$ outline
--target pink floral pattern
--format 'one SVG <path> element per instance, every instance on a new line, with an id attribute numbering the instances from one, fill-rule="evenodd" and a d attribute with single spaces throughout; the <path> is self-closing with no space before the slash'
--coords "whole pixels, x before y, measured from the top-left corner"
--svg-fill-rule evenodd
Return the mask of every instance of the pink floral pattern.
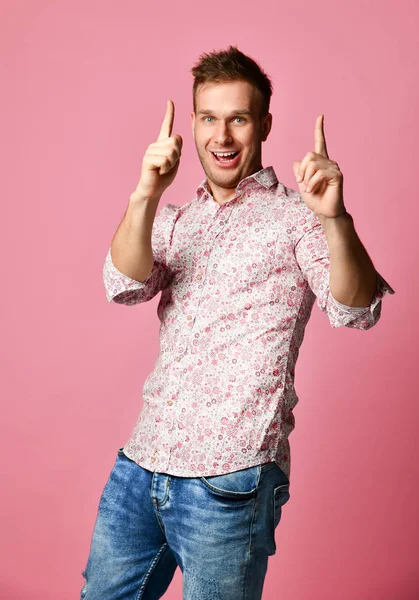
<path id="1" fill-rule="evenodd" d="M 110 247 L 106 257 L 103 274 L 107 300 L 130 306 L 149 300 L 162 291 L 157 311 L 160 321 L 160 351 L 153 370 L 144 382 L 142 411 L 124 450 L 131 459 L 149 470 L 189 477 L 219 475 L 274 460 L 289 478 L 291 470 L 289 436 L 295 425 L 293 409 L 299 400 L 294 388 L 295 365 L 314 301 L 328 318 L 332 327 L 348 327 L 367 330 L 379 321 L 383 295 L 395 292 L 377 271 L 376 294 L 369 307 L 350 307 L 337 302 L 329 291 L 329 254 L 326 235 L 316 214 L 309 209 L 298 192 L 279 183 L 273 167 L 267 167 L 241 181 L 232 200 L 220 206 L 215 202 L 204 179 L 193 200 L 181 206 L 167 204 L 161 207 L 154 221 L 152 236 L 154 263 L 152 272 L 146 281 L 138 282 L 118 271 L 112 261 Z"/>

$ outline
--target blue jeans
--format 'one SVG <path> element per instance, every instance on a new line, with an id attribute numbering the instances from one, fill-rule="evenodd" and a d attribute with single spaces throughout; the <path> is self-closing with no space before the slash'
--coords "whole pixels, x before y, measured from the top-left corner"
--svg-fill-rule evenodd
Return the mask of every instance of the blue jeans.
<path id="1" fill-rule="evenodd" d="M 86 600 L 158 600 L 165 593 L 179 565 L 183 576 L 183 600 L 260 600 L 268 563 L 268 557 L 276 553 L 275 530 L 280 520 L 282 506 L 290 499 L 289 480 L 283 471 L 273 462 L 255 466 L 223 475 L 200 477 L 182 477 L 149 471 L 125 456 L 121 447 L 100 500 L 87 565 L 82 574 L 85 579 L 80 598 Z"/>

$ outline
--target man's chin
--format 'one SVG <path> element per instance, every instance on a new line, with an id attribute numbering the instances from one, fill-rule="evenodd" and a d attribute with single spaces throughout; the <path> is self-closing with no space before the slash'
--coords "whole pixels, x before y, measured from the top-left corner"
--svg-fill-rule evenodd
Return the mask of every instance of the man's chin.
<path id="1" fill-rule="evenodd" d="M 236 186 L 242 178 L 241 173 L 237 168 L 228 172 L 226 171 L 220 173 L 219 171 L 215 172 L 211 169 L 206 171 L 207 178 L 216 185 L 220 187 L 232 188 Z"/>

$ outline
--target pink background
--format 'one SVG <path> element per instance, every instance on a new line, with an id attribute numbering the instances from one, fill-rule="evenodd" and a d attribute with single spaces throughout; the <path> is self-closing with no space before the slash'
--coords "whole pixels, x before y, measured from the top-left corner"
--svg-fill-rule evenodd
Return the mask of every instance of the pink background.
<path id="1" fill-rule="evenodd" d="M 224 49 L 231 43 L 260 62 L 273 80 L 273 128 L 264 148 L 263 167 L 273 165 L 281 182 L 298 190 L 291 164 L 313 149 L 315 117 L 325 113 L 325 130 L 330 158 L 337 160 L 344 175 L 345 203 L 377 269 L 397 292 L 384 298 L 381 321 L 371 330 L 333 329 L 315 304 L 296 369 L 296 428 L 290 437 L 292 456 L 291 495 L 276 534 L 278 553 L 270 559 L 263 597 L 267 600 L 407 600 L 419 598 L 418 547 L 418 291 L 418 86 L 417 7 L 413 0 L 384 1 L 250 2 L 184 2 L 3 0 L 0 7 L 2 190 L 2 308 L 1 557 L 0 597 L 9 600 L 68 600 L 79 596 L 99 499 L 119 448 L 126 442 L 141 408 L 141 388 L 156 359 L 158 348 L 157 298 L 131 309 L 107 302 L 101 276 L 105 255 L 139 177 L 142 158 L 147 146 L 157 138 L 168 97 L 176 103 L 175 131 L 183 136 L 184 144 L 180 173 L 161 201 L 181 205 L 190 200 L 204 175 L 195 152 L 190 126 L 192 76 L 189 71 L 202 52 Z M 165 598 L 180 599 L 182 580 L 179 568 Z"/>

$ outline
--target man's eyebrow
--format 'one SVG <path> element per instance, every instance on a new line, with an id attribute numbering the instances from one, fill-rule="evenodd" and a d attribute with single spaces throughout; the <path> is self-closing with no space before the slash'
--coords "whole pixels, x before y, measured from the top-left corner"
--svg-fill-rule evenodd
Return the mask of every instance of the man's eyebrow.
<path id="1" fill-rule="evenodd" d="M 248 109 L 238 109 L 232 111 L 231 114 L 243 114 L 250 115 L 252 114 L 250 110 Z M 198 111 L 198 115 L 203 114 L 208 115 L 212 115 L 214 111 L 213 111 L 209 109 L 201 109 Z"/>

